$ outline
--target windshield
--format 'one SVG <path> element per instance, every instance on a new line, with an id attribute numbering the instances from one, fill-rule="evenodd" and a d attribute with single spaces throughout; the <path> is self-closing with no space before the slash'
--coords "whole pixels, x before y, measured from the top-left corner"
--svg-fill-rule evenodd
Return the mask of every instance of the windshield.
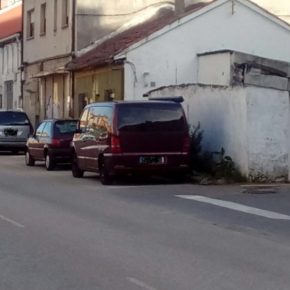
<path id="1" fill-rule="evenodd" d="M 11 112 L 7 111 L 5 112 L 0 112 L 0 125 L 29 125 L 30 123 L 30 122 L 26 114 L 22 112 Z"/>
<path id="2" fill-rule="evenodd" d="M 123 105 L 119 106 L 118 113 L 118 129 L 121 131 L 162 131 L 166 130 L 175 131 L 184 131 L 186 127 L 185 124 L 186 124 L 182 108 L 179 104 L 169 102 L 168 104 L 153 103 L 143 104 L 145 103 L 137 104 L 133 104 Z"/>
<path id="3" fill-rule="evenodd" d="M 54 130 L 55 136 L 58 136 L 68 134 L 74 134 L 76 130 L 77 126 L 77 121 L 75 120 L 70 120 L 66 121 L 57 121 L 55 124 Z"/>

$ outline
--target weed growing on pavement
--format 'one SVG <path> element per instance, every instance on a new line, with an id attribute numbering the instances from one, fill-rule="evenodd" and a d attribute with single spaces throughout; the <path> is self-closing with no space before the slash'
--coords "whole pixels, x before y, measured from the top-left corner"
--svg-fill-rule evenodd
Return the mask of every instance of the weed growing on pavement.
<path id="1" fill-rule="evenodd" d="M 223 148 L 219 151 L 211 152 L 202 150 L 203 130 L 201 129 L 200 122 L 196 127 L 192 126 L 190 132 L 190 162 L 192 171 L 198 173 L 202 175 L 206 175 L 214 179 L 224 179 L 228 182 L 241 182 L 246 180 L 237 168 L 234 162 L 231 157 L 225 154 L 225 149 Z"/>

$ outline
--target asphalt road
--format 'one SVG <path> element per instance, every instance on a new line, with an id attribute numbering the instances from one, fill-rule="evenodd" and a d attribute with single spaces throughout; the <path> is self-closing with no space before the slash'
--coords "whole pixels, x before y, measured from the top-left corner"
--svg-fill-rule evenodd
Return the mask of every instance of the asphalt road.
<path id="1" fill-rule="evenodd" d="M 243 193 L 243 189 L 238 186 L 203 187 L 190 184 L 173 184 L 163 181 L 150 180 L 135 182 L 131 180 L 121 181 L 111 186 L 102 186 L 96 175 L 88 174 L 82 179 L 74 179 L 68 169 L 64 167 L 48 173 L 41 164 L 29 169 L 24 164 L 24 156 L 0 155 L 0 290 L 139 290 L 197 290 L 232 289 L 290 290 L 290 220 L 286 220 L 290 213 L 290 196 L 288 187 L 275 188 L 274 193 L 261 194 Z M 248 206 L 249 213 L 241 212 L 238 205 L 235 209 L 228 208 L 234 204 Z M 181 198 L 180 195 L 210 198 L 202 201 Z M 272 212 L 283 215 L 284 219 L 270 218 Z M 212 200 L 232 202 L 219 205 L 211 204 Z M 251 212 L 252 207 L 263 211 L 267 216 L 260 215 L 260 211 Z"/>

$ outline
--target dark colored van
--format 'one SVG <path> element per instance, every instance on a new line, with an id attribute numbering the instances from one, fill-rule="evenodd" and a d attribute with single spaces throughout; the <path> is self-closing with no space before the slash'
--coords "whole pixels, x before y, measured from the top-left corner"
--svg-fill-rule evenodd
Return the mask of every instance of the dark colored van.
<path id="1" fill-rule="evenodd" d="M 189 169 L 189 151 L 190 141 L 187 122 L 182 106 L 179 102 L 154 100 L 150 101 L 124 101 L 101 103 L 95 103 L 87 105 L 82 113 L 77 131 L 72 142 L 74 153 L 72 169 L 72 173 L 74 177 L 82 177 L 84 171 L 99 172 L 102 184 L 109 184 L 113 181 L 114 177 L 118 175 L 134 173 L 149 174 L 165 174 L 172 173 L 179 176 L 187 174 Z"/>

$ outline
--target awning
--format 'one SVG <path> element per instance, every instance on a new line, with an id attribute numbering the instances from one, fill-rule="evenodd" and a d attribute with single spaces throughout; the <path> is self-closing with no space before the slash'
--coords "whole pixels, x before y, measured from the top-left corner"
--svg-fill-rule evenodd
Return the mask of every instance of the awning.
<path id="1" fill-rule="evenodd" d="M 59 74 L 67 74 L 70 72 L 64 69 L 66 68 L 62 67 L 60 67 L 58 68 L 53 71 L 42 71 L 32 75 L 31 78 L 41 78 L 52 75 Z"/>

